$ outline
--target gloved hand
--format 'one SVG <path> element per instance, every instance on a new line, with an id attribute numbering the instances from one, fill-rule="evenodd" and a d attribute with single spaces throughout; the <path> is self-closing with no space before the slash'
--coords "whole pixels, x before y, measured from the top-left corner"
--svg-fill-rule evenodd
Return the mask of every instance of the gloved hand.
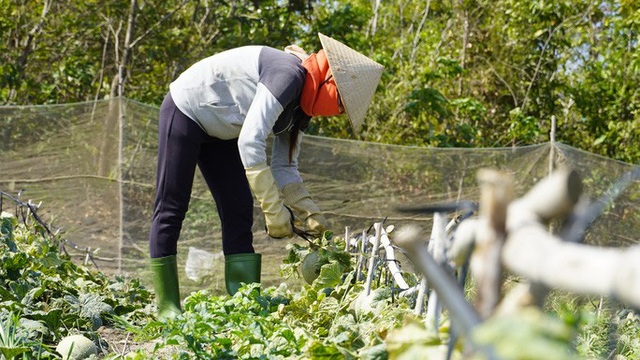
<path id="1" fill-rule="evenodd" d="M 264 163 L 253 167 L 245 169 L 246 175 L 250 186 L 255 196 L 258 200 L 265 217 L 266 226 L 268 235 L 274 238 L 287 238 L 293 236 L 293 230 L 291 222 L 291 215 L 288 209 L 284 206 L 273 177 L 270 167 Z"/>
<path id="2" fill-rule="evenodd" d="M 297 218 L 304 222 L 308 232 L 316 236 L 321 236 L 326 229 L 326 220 L 318 207 L 311 198 L 303 183 L 295 182 L 289 184 L 282 188 L 282 192 L 285 205 L 292 209 Z"/>

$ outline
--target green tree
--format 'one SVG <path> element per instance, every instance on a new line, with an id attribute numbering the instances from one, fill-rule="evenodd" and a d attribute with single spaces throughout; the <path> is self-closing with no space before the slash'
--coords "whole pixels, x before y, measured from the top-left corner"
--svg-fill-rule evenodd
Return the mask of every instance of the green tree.
<path id="1" fill-rule="evenodd" d="M 568 60 L 569 69 L 566 73 L 566 91 L 562 94 L 565 106 L 564 129 L 558 134 L 561 140 L 583 149 L 633 163 L 640 161 L 640 150 L 638 146 L 640 138 L 640 60 L 638 48 L 640 28 L 640 4 L 633 1 L 606 1 L 600 3 L 595 11 L 589 15 L 587 26 L 574 33 L 571 56 Z"/>
<path id="2" fill-rule="evenodd" d="M 111 98 L 121 93 L 133 99 L 159 106 L 168 89 L 168 84 L 190 65 L 204 57 L 229 48 L 250 44 L 263 44 L 281 48 L 293 42 L 312 52 L 320 48 L 317 31 L 332 36 L 386 66 L 361 135 L 352 133 L 346 117 L 320 118 L 313 121 L 309 132 L 327 136 L 423 146 L 488 147 L 532 144 L 547 141 L 552 115 L 558 119 L 557 139 L 570 145 L 629 162 L 640 161 L 638 108 L 640 103 L 640 59 L 639 55 L 640 5 L 635 0 L 509 0 L 337 1 L 319 0 L 261 1 L 177 0 L 166 2 L 146 0 L 67 0 L 59 3 L 51 0 L 0 0 L 0 104 L 48 104 Z"/>

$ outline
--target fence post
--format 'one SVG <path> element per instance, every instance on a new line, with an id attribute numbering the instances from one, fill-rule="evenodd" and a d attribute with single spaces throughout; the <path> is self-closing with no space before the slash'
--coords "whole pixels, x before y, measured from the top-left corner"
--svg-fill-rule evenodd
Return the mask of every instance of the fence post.
<path id="1" fill-rule="evenodd" d="M 556 116 L 552 114 L 551 119 L 550 141 L 549 167 L 549 174 L 553 173 L 554 167 L 555 147 L 556 125 Z"/>
<path id="2" fill-rule="evenodd" d="M 119 103 L 118 126 L 119 132 L 118 137 L 118 157 L 117 174 L 118 186 L 119 208 L 119 232 L 118 267 L 118 274 L 122 274 L 123 251 L 124 241 L 124 210 L 123 187 L 123 145 L 124 119 L 125 119 L 123 99 L 122 92 L 118 99 Z"/>

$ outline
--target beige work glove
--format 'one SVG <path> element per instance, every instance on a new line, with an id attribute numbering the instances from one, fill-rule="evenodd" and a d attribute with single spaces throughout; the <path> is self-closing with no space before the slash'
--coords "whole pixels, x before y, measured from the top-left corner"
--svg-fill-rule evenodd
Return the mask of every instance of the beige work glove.
<path id="1" fill-rule="evenodd" d="M 326 220 L 318 207 L 311 198 L 303 183 L 297 182 L 289 184 L 282 188 L 282 193 L 284 198 L 284 202 L 286 206 L 293 210 L 295 216 L 305 224 L 307 231 L 315 236 L 321 236 L 326 229 Z"/>
<path id="2" fill-rule="evenodd" d="M 293 236 L 293 230 L 291 222 L 291 214 L 288 209 L 284 206 L 271 171 L 270 167 L 264 163 L 253 167 L 245 169 L 246 175 L 250 186 L 255 196 L 259 202 L 265 217 L 266 226 L 268 235 L 274 238 L 287 238 Z"/>

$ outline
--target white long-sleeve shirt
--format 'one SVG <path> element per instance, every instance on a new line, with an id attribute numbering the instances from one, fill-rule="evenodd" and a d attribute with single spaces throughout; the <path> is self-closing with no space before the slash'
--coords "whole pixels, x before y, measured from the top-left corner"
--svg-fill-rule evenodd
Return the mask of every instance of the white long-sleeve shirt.
<path id="1" fill-rule="evenodd" d="M 305 115 L 300 108 L 299 100 L 306 74 L 306 70 L 302 67 L 300 59 L 295 56 L 273 48 L 264 46 L 245 46 L 222 52 L 197 62 L 180 75 L 170 86 L 171 95 L 177 107 L 211 136 L 224 140 L 237 138 L 241 160 L 246 169 L 267 162 L 266 148 L 268 135 L 275 134 L 271 158 L 271 169 L 279 189 L 290 182 L 302 182 L 297 168 L 298 146 L 289 164 L 289 132 L 294 120 Z"/>

